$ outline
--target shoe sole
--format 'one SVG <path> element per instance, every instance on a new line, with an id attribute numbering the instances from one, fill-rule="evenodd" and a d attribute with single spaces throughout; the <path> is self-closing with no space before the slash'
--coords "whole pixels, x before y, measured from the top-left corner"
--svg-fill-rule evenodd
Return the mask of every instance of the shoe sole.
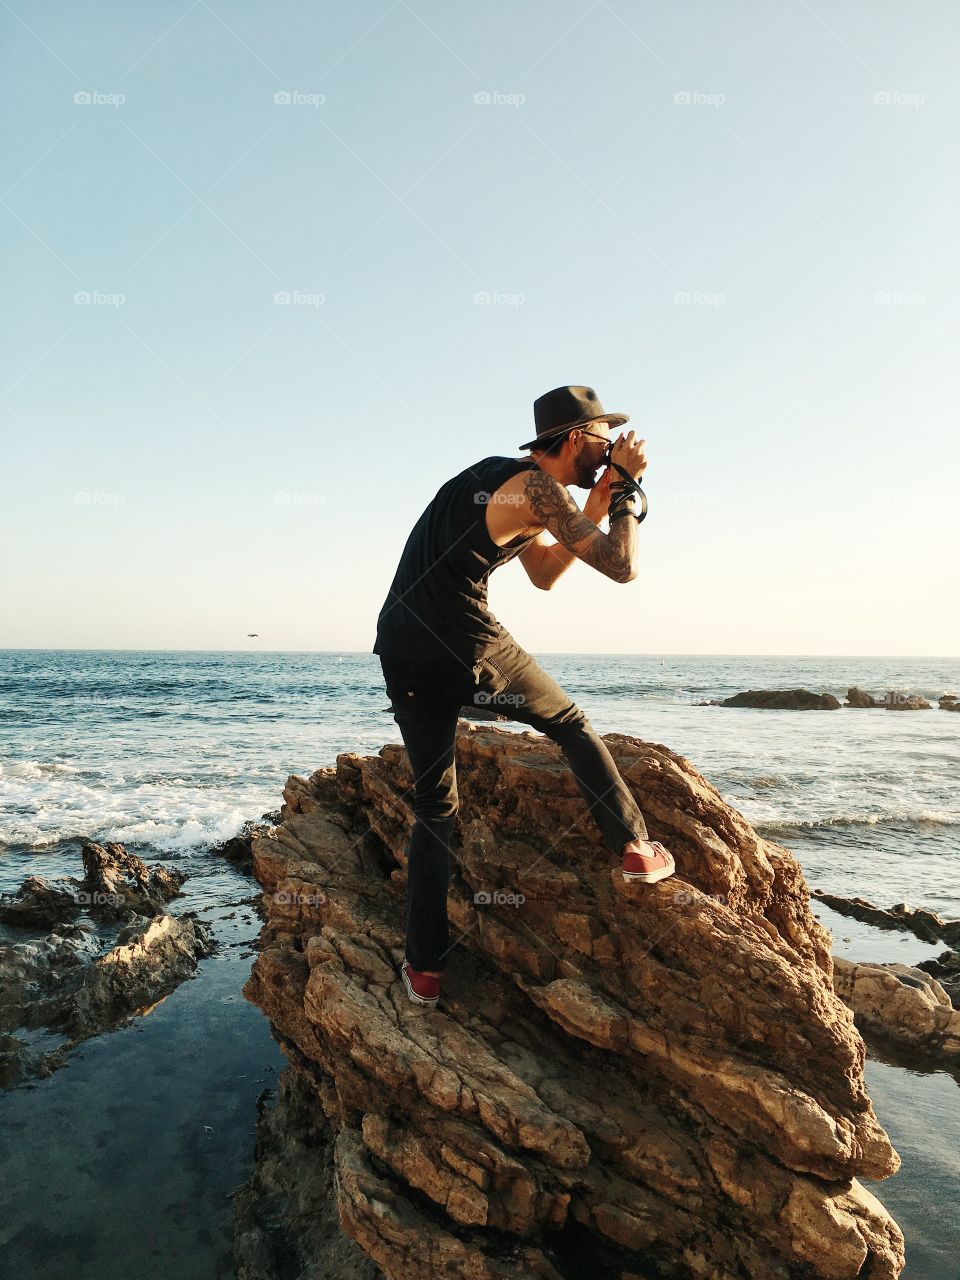
<path id="1" fill-rule="evenodd" d="M 422 997 L 414 990 L 405 970 L 401 970 L 401 974 L 409 997 L 411 1001 L 417 1004 L 433 1007 L 437 1004 L 439 997 L 433 998 Z"/>
<path id="2" fill-rule="evenodd" d="M 675 871 L 675 866 L 671 865 L 648 873 L 622 872 L 624 880 L 633 882 L 637 881 L 647 883 L 653 883 L 673 875 Z"/>

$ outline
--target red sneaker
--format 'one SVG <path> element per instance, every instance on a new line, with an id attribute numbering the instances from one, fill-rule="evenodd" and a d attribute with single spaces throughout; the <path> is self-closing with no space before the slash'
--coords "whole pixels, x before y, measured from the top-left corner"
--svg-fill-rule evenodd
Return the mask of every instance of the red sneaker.
<path id="1" fill-rule="evenodd" d="M 638 842 L 645 845 L 651 853 L 629 851 L 624 855 L 622 872 L 624 880 L 654 883 L 675 873 L 675 859 L 660 842 Z"/>
<path id="2" fill-rule="evenodd" d="M 422 973 L 412 968 L 408 962 L 404 962 L 401 972 L 410 1000 L 418 1005 L 436 1006 L 440 993 L 440 978 Z"/>

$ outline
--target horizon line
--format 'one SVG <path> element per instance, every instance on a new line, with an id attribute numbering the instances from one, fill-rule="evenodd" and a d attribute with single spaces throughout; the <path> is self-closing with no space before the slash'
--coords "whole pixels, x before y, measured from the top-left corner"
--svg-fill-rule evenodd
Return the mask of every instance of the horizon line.
<path id="1" fill-rule="evenodd" d="M 562 650 L 535 649 L 528 652 L 552 656 L 597 657 L 726 657 L 753 658 L 870 658 L 960 661 L 960 655 L 848 653 L 752 653 L 735 651 L 664 651 Z M 243 649 L 213 648 L 130 648 L 39 646 L 0 646 L 0 653 L 189 653 L 257 654 L 261 655 L 284 654 L 346 655 L 379 658 L 372 650 L 334 649 L 257 649 L 251 646 Z"/>

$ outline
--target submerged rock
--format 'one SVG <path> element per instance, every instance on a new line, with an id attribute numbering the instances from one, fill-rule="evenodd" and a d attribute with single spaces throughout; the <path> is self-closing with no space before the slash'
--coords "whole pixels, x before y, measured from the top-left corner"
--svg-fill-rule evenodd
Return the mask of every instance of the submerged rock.
<path id="1" fill-rule="evenodd" d="M 290 1177 L 302 1160 L 313 1186 L 318 1153 L 329 1150 L 339 1221 L 390 1280 L 602 1276 L 788 1279 L 899 1276 L 904 1263 L 902 1232 L 859 1178 L 886 1179 L 900 1164 L 864 1090 L 864 1041 L 834 987 L 829 935 L 812 915 L 801 870 L 786 848 L 760 837 L 686 759 L 659 745 L 612 733 L 604 739 L 647 819 L 651 839 L 662 840 L 676 857 L 677 875 L 652 886 L 627 883 L 601 839 L 559 750 L 545 738 L 460 722 L 457 743 L 460 808 L 449 895 L 453 949 L 436 1010 L 411 1005 L 396 971 L 403 955 L 403 900 L 413 781 L 402 745 L 388 744 L 375 756 L 340 755 L 336 767 L 287 781 L 280 826 L 252 843 L 268 921 L 244 994 L 265 1012 L 288 1059 L 289 1095 L 308 1095 L 314 1124 L 321 1108 L 330 1131 L 290 1146 Z M 277 1275 L 322 1274 L 293 1189 L 273 1203 L 298 1241 L 298 1267 Z"/>
<path id="2" fill-rule="evenodd" d="M 295 1276 L 328 1277 L 332 1280 L 379 1280 L 383 1273 L 357 1243 L 341 1231 L 333 1184 L 333 1145 L 336 1135 L 317 1102 L 314 1084 L 304 1072 L 283 1072 L 272 1108 L 263 1094 L 258 1103 L 255 1173 L 234 1195 L 235 1221 L 233 1253 L 237 1280 L 294 1280 Z"/>
<path id="3" fill-rule="evenodd" d="M 26 941 L 0 941 L 0 1029 L 8 1033 L 19 1027 L 58 1027 L 82 985 L 84 972 L 101 948 L 96 929 L 89 922 L 57 924 L 49 935 Z"/>
<path id="4" fill-rule="evenodd" d="M 878 927 L 910 932 L 926 942 L 944 941 L 952 946 L 960 946 L 960 920 L 944 920 L 936 913 L 923 908 L 916 908 L 906 903 L 898 903 L 888 909 L 879 907 L 860 897 L 848 898 L 814 889 L 815 898 L 840 913 Z"/>

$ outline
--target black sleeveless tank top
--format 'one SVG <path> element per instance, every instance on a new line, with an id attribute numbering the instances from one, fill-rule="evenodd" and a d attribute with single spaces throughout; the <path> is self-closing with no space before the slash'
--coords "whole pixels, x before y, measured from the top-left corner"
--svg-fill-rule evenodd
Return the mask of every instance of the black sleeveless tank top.
<path id="1" fill-rule="evenodd" d="M 472 667 L 496 645 L 504 629 L 487 607 L 487 579 L 493 570 L 513 558 L 538 535 L 518 536 L 502 547 L 494 543 L 486 527 L 486 506 L 494 492 L 514 474 L 537 467 L 533 459 L 489 456 L 444 483 L 411 529 L 386 600 L 378 617 L 374 653 L 428 658 Z"/>

